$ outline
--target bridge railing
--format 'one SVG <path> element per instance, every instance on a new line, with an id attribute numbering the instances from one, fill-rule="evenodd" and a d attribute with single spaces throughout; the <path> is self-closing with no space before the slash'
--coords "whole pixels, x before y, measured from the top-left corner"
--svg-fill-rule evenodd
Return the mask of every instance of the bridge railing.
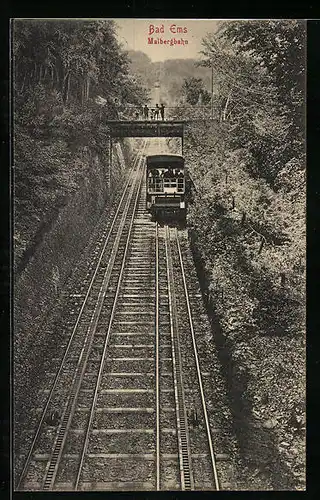
<path id="1" fill-rule="evenodd" d="M 179 120 L 197 118 L 204 118 L 208 119 L 217 117 L 217 113 L 215 109 L 213 111 L 210 105 L 198 105 L 196 106 L 190 106 L 186 107 L 182 106 L 168 106 L 164 108 L 164 121 L 171 120 Z M 125 107 L 118 110 L 118 120 L 135 120 L 139 121 L 144 120 L 151 121 L 149 120 L 161 121 L 162 117 L 159 110 L 158 115 L 153 115 L 151 111 L 155 107 L 149 107 L 147 116 L 145 115 L 142 107 L 137 106 Z"/>

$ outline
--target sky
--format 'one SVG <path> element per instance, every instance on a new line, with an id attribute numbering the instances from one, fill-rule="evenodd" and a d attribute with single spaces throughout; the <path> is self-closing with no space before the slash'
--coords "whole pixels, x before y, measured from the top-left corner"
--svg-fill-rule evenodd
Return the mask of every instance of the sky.
<path id="1" fill-rule="evenodd" d="M 149 56 L 152 62 L 163 61 L 167 59 L 186 58 L 200 58 L 199 51 L 202 49 L 201 40 L 207 33 L 216 31 L 218 24 L 216 20 L 163 19 L 144 19 L 122 18 L 114 20 L 118 26 L 118 36 L 119 40 L 124 46 L 124 50 L 133 50 L 142 51 Z M 174 39 L 187 41 L 187 44 L 148 44 L 148 37 L 155 39 L 169 40 Z M 155 32 L 149 35 L 150 26 L 154 28 Z M 178 33 L 178 27 L 188 32 Z M 164 32 L 156 33 L 156 28 Z"/>

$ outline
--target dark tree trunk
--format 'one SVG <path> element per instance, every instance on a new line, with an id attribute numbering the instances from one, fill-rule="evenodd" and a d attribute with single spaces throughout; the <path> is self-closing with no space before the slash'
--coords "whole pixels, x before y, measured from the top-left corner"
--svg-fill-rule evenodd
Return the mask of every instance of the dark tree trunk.
<path id="1" fill-rule="evenodd" d="M 258 254 L 261 254 L 261 252 L 263 248 L 265 240 L 265 238 L 263 237 L 261 237 L 261 240 L 259 249 Z"/>
<path id="2" fill-rule="evenodd" d="M 87 76 L 87 88 L 86 97 L 86 101 L 90 100 L 89 99 L 89 95 L 90 83 L 90 78 L 91 77 Z"/>
<path id="3" fill-rule="evenodd" d="M 24 74 L 23 79 L 21 86 L 21 92 L 23 92 L 25 86 L 26 76 L 27 72 L 25 70 Z"/>
<path id="4" fill-rule="evenodd" d="M 66 101 L 64 102 L 68 103 L 69 101 L 70 90 L 71 80 L 71 73 L 69 70 L 67 77 L 67 82 L 66 97 Z"/>

